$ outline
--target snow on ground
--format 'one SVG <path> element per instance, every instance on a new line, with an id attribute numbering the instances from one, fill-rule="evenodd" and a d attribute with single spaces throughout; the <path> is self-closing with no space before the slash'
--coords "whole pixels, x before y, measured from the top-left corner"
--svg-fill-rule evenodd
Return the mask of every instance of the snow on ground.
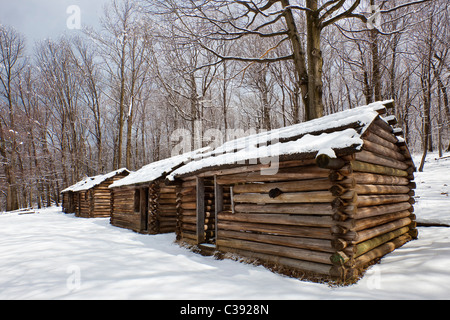
<path id="1" fill-rule="evenodd" d="M 108 219 L 84 219 L 61 213 L 60 208 L 49 208 L 32 215 L 20 215 L 16 213 L 0 214 L 0 299 L 148 299 L 171 300 L 175 299 L 194 300 L 234 299 L 238 300 L 257 299 L 276 300 L 321 299 L 450 299 L 450 228 L 436 227 L 419 227 L 419 240 L 410 242 L 382 259 L 380 263 L 370 268 L 363 279 L 354 285 L 346 287 L 331 287 L 327 285 L 302 281 L 273 273 L 263 267 L 245 264 L 230 260 L 219 260 L 194 253 L 173 243 L 174 234 L 150 236 L 111 226 Z M 431 154 L 424 173 L 417 173 L 417 200 L 415 212 L 419 221 L 450 223 L 450 199 L 448 195 L 450 160 L 435 161 Z"/>
<path id="2" fill-rule="evenodd" d="M 443 158 L 439 159 L 437 153 L 432 153 L 427 156 L 427 160 L 424 167 L 424 172 L 419 172 L 415 173 L 415 181 L 417 186 L 416 193 L 416 202 L 414 206 L 418 221 L 430 223 L 442 223 L 450 225 L 450 154 L 446 154 Z M 417 156 L 413 159 L 418 168 L 421 156 Z"/>

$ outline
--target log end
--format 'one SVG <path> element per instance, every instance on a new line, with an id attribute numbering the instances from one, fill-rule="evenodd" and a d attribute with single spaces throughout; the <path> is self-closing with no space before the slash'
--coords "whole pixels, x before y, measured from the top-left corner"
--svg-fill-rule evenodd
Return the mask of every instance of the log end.
<path id="1" fill-rule="evenodd" d="M 343 265 L 351 259 L 344 253 L 345 252 L 339 251 L 335 253 L 330 257 L 330 259 L 331 263 L 338 266 Z"/>
<path id="2" fill-rule="evenodd" d="M 320 168 L 338 170 L 345 166 L 345 162 L 343 159 L 330 156 L 330 155 L 325 153 L 321 153 L 316 156 L 316 163 Z"/>

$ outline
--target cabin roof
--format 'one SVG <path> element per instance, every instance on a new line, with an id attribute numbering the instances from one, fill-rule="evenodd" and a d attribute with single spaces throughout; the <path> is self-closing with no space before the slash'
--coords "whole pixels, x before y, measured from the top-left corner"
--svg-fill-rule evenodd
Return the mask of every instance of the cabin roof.
<path id="1" fill-rule="evenodd" d="M 248 161 L 253 164 L 260 163 L 270 164 L 274 160 L 303 159 L 313 158 L 320 154 L 326 154 L 333 158 L 338 154 L 342 155 L 361 150 L 363 143 L 361 136 L 379 115 L 386 113 L 386 106 L 393 105 L 393 100 L 386 100 L 343 111 L 306 122 L 245 137 L 230 141 L 215 149 L 205 154 L 198 155 L 190 162 L 173 171 L 167 178 L 172 181 L 178 178 L 194 174 L 198 172 L 242 165 Z"/>
<path id="2" fill-rule="evenodd" d="M 130 171 L 129 170 L 125 168 L 121 168 L 121 169 L 116 170 L 103 175 L 99 175 L 91 177 L 88 177 L 65 189 L 61 192 L 63 193 L 71 191 L 74 192 L 85 191 L 90 189 L 96 186 L 109 179 L 114 177 L 119 174 L 125 173 L 129 173 Z"/>
<path id="3" fill-rule="evenodd" d="M 175 156 L 155 162 L 149 164 L 134 172 L 133 172 L 126 177 L 122 179 L 116 181 L 108 187 L 112 188 L 151 182 L 165 176 L 171 172 L 178 167 L 192 160 L 193 157 L 198 154 L 209 151 L 211 149 L 208 147 L 189 152 Z"/>

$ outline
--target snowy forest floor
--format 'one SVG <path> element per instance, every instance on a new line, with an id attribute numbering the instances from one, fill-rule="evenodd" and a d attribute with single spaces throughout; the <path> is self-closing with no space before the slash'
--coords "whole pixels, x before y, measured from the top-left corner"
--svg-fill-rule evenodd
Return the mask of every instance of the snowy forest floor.
<path id="1" fill-rule="evenodd" d="M 221 260 L 196 254 L 175 244 L 173 234 L 152 236 L 139 234 L 111 226 L 108 219 L 85 219 L 63 214 L 60 208 L 39 209 L 35 214 L 0 213 L 0 299 L 160 299 L 169 300 L 178 299 L 197 300 L 232 299 L 242 300 L 253 299 L 276 300 L 309 299 L 450 299 L 450 227 L 419 227 L 419 240 L 412 241 L 385 257 L 377 264 L 371 267 L 358 283 L 347 287 L 334 287 L 324 284 L 307 282 L 273 273 L 261 266 L 256 266 L 229 260 Z M 424 173 L 415 173 L 417 183 L 415 213 L 419 222 L 428 223 L 450 224 L 450 158 L 437 160 L 435 154 L 429 154 Z"/>

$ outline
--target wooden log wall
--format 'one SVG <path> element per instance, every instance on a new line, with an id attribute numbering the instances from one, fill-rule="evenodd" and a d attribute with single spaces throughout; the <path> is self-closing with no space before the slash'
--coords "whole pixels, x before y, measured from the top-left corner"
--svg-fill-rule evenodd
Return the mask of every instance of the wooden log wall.
<path id="1" fill-rule="evenodd" d="M 151 183 L 149 187 L 148 206 L 148 213 L 149 211 L 148 220 L 148 232 L 152 234 L 158 234 L 159 228 L 159 207 L 160 207 L 159 203 L 160 185 L 157 183 Z"/>
<path id="2" fill-rule="evenodd" d="M 204 229 L 205 233 L 204 240 L 205 243 L 213 243 L 215 240 L 215 202 L 214 177 L 208 177 L 204 179 L 204 187 L 205 207 L 204 205 L 205 214 Z"/>
<path id="3" fill-rule="evenodd" d="M 177 193 L 177 198 L 176 203 L 177 213 L 176 234 L 177 240 L 191 244 L 197 244 L 197 223 L 196 210 L 197 206 L 196 201 L 196 181 L 194 177 L 190 179 L 183 182 Z"/>
<path id="4" fill-rule="evenodd" d="M 201 173 L 194 177 L 185 178 L 177 195 L 177 239 L 193 244 L 199 244 L 199 239 L 207 239 L 212 230 L 208 224 L 216 224 L 215 241 L 217 250 L 276 264 L 309 273 L 343 280 L 357 277 L 373 262 L 418 236 L 413 212 L 414 190 L 413 174 L 415 167 L 403 139 L 397 139 L 398 130 L 394 131 L 391 126 L 379 118 L 363 134 L 364 145 L 361 151 L 335 159 L 320 156 L 316 159 L 284 161 L 280 163 L 278 173 L 271 175 L 262 175 L 261 170 L 265 165 L 244 166 Z M 204 185 L 205 202 L 200 203 L 205 212 L 205 225 L 198 228 L 196 212 L 198 204 L 197 191 L 198 180 Z M 209 188 L 215 180 L 215 195 L 222 195 L 222 202 L 212 198 L 212 193 Z M 214 204 L 219 204 L 216 221 L 212 210 Z M 198 230 L 205 231 L 199 238 Z"/>
<path id="5" fill-rule="evenodd" d="M 196 179 L 192 178 L 183 182 L 181 186 L 177 190 L 177 213 L 176 230 L 177 239 L 194 245 L 198 244 L 199 235 L 197 233 L 198 229 L 197 222 L 197 184 Z M 216 233 L 216 190 L 214 186 L 214 176 L 210 176 L 202 180 L 202 184 L 204 188 L 204 193 L 203 197 L 204 203 L 203 207 L 204 213 L 204 222 L 200 228 L 202 233 L 199 237 L 202 239 L 201 243 L 215 243 Z M 231 211 L 230 185 L 222 185 L 222 189 L 220 195 L 220 205 L 223 210 Z"/>
<path id="6" fill-rule="evenodd" d="M 332 236 L 330 229 L 333 225 L 333 217 L 334 210 L 332 203 L 335 198 L 330 191 L 332 185 L 329 176 L 330 169 L 317 168 L 314 160 L 280 162 L 280 168 L 278 173 L 269 176 L 261 175 L 257 166 L 250 168 L 250 172 L 218 176 L 216 180 L 219 184 L 224 183 L 232 184 L 232 198 L 230 210 L 224 210 L 218 214 L 218 231 L 216 244 L 219 251 L 236 253 L 242 256 L 283 265 L 295 269 L 320 274 L 328 275 L 332 267 L 331 257 L 334 252 L 332 245 Z M 251 178 L 241 180 L 241 175 Z"/>
<path id="7" fill-rule="evenodd" d="M 112 183 L 125 177 L 128 173 L 122 173 L 104 181 L 88 190 L 84 191 L 74 192 L 73 197 L 75 212 L 76 216 L 80 217 L 89 218 L 105 218 L 110 217 L 112 208 L 111 195 L 111 191 L 109 187 Z"/>
<path id="8" fill-rule="evenodd" d="M 88 190 L 86 191 L 81 191 L 74 193 L 78 200 L 77 203 L 77 209 L 75 215 L 78 217 L 89 218 L 92 210 L 92 198 L 93 200 L 92 190 Z"/>
<path id="9" fill-rule="evenodd" d="M 111 222 L 112 225 L 124 228 L 130 229 L 136 232 L 150 234 L 155 234 L 175 232 L 177 221 L 177 186 L 166 186 L 163 181 L 156 181 L 144 186 L 130 186 L 113 188 Z M 148 189 L 148 204 L 147 208 L 148 212 L 147 229 L 143 227 L 143 222 L 141 203 L 141 188 L 145 193 Z M 139 208 L 136 208 L 137 204 L 135 202 L 136 192 L 140 192 L 139 199 Z"/>
<path id="10" fill-rule="evenodd" d="M 163 181 L 152 183 L 149 188 L 149 233 L 155 234 L 175 232 L 175 229 L 177 221 L 177 193 L 176 195 L 177 187 L 175 186 L 166 186 Z"/>
<path id="11" fill-rule="evenodd" d="M 93 198 L 91 199 L 92 203 L 92 208 L 89 216 L 92 218 L 106 218 L 110 217 L 111 211 L 111 191 L 108 186 L 112 183 L 112 179 L 103 182 L 97 186 L 92 189 Z"/>
<path id="12" fill-rule="evenodd" d="M 364 142 L 363 150 L 350 157 L 346 157 L 347 163 L 341 170 L 333 171 L 330 177 L 333 184 L 331 191 L 337 197 L 334 203 L 337 212 L 332 216 L 336 223 L 331 229 L 333 237 L 332 247 L 335 251 L 331 258 L 333 265 L 331 275 L 343 278 L 355 277 L 365 269 L 368 265 L 412 239 L 417 238 L 417 233 L 415 218 L 413 211 L 415 185 L 413 181 L 414 165 L 405 144 L 395 137 L 392 127 L 378 118 L 363 136 Z"/>
<path id="13" fill-rule="evenodd" d="M 111 206 L 112 210 L 111 214 L 110 223 L 115 226 L 132 230 L 136 232 L 140 232 L 141 226 L 141 217 L 140 212 L 135 212 L 135 188 L 132 186 L 128 187 L 112 188 Z"/>
<path id="14" fill-rule="evenodd" d="M 70 210 L 70 206 L 69 201 L 70 203 L 69 196 L 69 192 L 66 192 L 62 194 L 62 208 L 64 213 L 71 213 Z"/>

